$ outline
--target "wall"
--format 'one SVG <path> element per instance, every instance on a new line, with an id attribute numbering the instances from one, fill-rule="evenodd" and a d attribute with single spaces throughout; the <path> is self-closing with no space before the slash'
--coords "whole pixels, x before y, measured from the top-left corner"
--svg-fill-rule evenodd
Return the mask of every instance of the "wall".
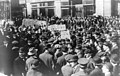
<path id="1" fill-rule="evenodd" d="M 96 6 L 96 14 L 98 15 L 107 16 L 111 16 L 112 12 L 111 11 L 112 7 L 111 6 L 111 1 L 114 1 L 112 0 L 96 0 L 95 4 Z"/>

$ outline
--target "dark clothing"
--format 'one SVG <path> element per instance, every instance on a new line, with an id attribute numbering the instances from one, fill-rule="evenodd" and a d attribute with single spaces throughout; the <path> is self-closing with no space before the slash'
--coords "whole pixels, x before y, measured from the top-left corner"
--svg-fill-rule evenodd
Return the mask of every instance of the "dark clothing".
<path id="1" fill-rule="evenodd" d="M 67 55 L 63 55 L 59 57 L 58 56 L 57 63 L 60 67 L 61 67 L 66 64 L 65 56 Z"/>
<path id="2" fill-rule="evenodd" d="M 27 71 L 26 76 L 45 76 L 45 71 L 44 73 L 45 67 L 43 66 L 45 66 L 42 61 L 41 61 L 36 57 L 32 56 L 26 60 L 26 67 Z M 39 63 L 34 63 L 37 62 Z"/>
<path id="3" fill-rule="evenodd" d="M 19 57 L 17 57 L 14 62 L 14 76 L 22 76 L 23 74 L 26 75 L 25 67 L 26 61 L 26 59 L 23 59 Z"/>
<path id="4" fill-rule="evenodd" d="M 5 45 L 1 45 L 0 48 L 0 72 L 4 72 L 7 76 L 8 75 L 12 73 L 12 68 L 11 65 L 12 67 L 11 63 L 12 65 L 11 60 L 11 55 L 10 57 L 11 53 L 10 55 L 10 49 L 9 51 Z"/>
<path id="5" fill-rule="evenodd" d="M 72 76 L 88 76 L 84 71 L 80 71 L 78 72 L 71 75 Z"/>
<path id="6" fill-rule="evenodd" d="M 104 76 L 104 73 L 101 72 L 103 71 L 99 68 L 95 68 L 89 75 L 90 76 Z"/>
<path id="7" fill-rule="evenodd" d="M 45 52 L 41 54 L 40 53 L 39 57 L 44 63 L 46 66 L 48 70 L 48 73 L 45 74 L 49 74 L 46 76 L 54 76 L 55 75 L 54 68 L 54 64 L 53 55 L 52 55 L 47 52 Z M 46 70 L 46 72 L 47 72 L 47 71 Z"/>
<path id="8" fill-rule="evenodd" d="M 56 65 L 56 71 L 60 73 L 61 75 L 62 71 L 61 73 L 61 67 L 65 65 L 66 63 L 65 56 L 67 55 L 63 55 L 59 57 L 58 57 Z"/>

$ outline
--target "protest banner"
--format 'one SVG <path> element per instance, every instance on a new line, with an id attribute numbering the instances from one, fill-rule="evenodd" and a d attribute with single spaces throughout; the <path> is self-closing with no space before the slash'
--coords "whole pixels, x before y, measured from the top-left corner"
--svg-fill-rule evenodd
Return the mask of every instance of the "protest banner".
<path id="1" fill-rule="evenodd" d="M 31 26 L 35 25 L 44 27 L 45 25 L 46 27 L 47 23 L 46 21 L 42 21 L 30 19 L 23 19 L 22 24 L 23 25 L 27 26 Z"/>
<path id="2" fill-rule="evenodd" d="M 66 30 L 66 26 L 64 25 L 59 25 L 56 24 L 48 26 L 48 28 L 50 31 L 59 30 L 57 31 L 62 31 Z"/>
<path id="3" fill-rule="evenodd" d="M 56 26 L 57 28 L 56 29 L 60 31 L 66 30 L 66 26 L 64 25 L 58 25 Z"/>
<path id="4" fill-rule="evenodd" d="M 61 39 L 70 39 L 70 31 L 68 30 L 66 31 L 61 31 Z"/>
<path id="5" fill-rule="evenodd" d="M 10 25 L 14 25 L 14 21 L 9 20 L 8 23 Z"/>

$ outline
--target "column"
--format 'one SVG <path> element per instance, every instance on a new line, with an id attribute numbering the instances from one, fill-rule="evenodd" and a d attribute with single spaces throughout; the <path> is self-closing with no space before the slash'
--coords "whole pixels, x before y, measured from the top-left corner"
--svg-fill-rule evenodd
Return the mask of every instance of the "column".
<path id="1" fill-rule="evenodd" d="M 111 0 L 96 0 L 96 5 L 95 3 L 96 7 L 96 14 L 98 15 L 107 16 L 111 16 Z"/>
<path id="2" fill-rule="evenodd" d="M 105 0 L 96 0 L 96 4 L 95 2 L 96 8 L 96 15 L 102 15 L 103 17 L 103 1 Z"/>
<path id="3" fill-rule="evenodd" d="M 55 15 L 59 17 L 60 19 L 61 15 L 61 0 L 55 0 L 54 4 L 55 8 Z"/>
<path id="4" fill-rule="evenodd" d="M 32 8 L 30 0 L 26 0 L 26 4 L 27 10 L 27 15 L 31 15 L 32 13 Z"/>
<path id="5" fill-rule="evenodd" d="M 104 16 L 109 16 L 110 18 L 111 14 L 111 0 L 104 0 Z"/>
<path id="6" fill-rule="evenodd" d="M 40 13 L 39 5 L 40 6 L 38 2 L 37 5 L 37 13 L 38 17 Z"/>

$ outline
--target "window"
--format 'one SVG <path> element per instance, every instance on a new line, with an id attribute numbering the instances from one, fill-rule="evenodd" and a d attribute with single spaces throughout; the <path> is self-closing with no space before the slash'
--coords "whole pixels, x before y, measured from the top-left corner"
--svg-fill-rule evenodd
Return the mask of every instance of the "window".
<path id="1" fill-rule="evenodd" d="M 37 5 L 32 5 L 32 7 L 37 7 Z"/>
<path id="2" fill-rule="evenodd" d="M 69 2 L 61 2 L 61 5 L 69 5 Z"/>
<path id="3" fill-rule="evenodd" d="M 54 2 L 48 2 L 48 6 L 54 6 Z"/>

